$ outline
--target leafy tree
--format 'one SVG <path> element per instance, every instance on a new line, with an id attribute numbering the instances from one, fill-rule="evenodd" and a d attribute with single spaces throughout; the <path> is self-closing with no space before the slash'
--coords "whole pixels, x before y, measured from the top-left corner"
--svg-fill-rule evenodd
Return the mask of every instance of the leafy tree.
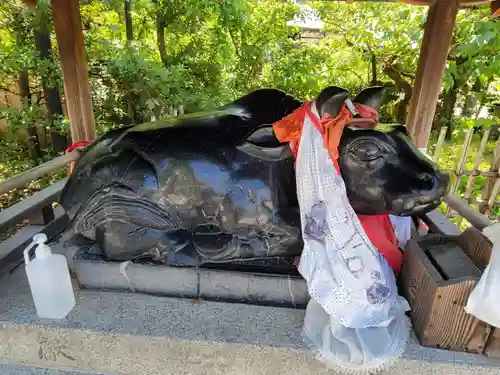
<path id="1" fill-rule="evenodd" d="M 129 123 L 137 123 L 220 105 L 255 88 L 267 86 L 281 88 L 303 99 L 311 99 L 326 85 L 336 85 L 348 88 L 353 94 L 368 85 L 383 84 L 390 90 L 381 113 L 383 122 L 405 121 L 417 65 L 427 8 L 398 4 L 376 3 L 343 3 L 328 1 L 311 1 L 311 6 L 318 11 L 325 24 L 322 36 L 314 43 L 306 43 L 300 38 L 302 31 L 297 27 L 288 25 L 290 20 L 304 16 L 297 2 L 268 0 L 85 0 L 80 3 L 95 115 L 99 131 Z M 39 134 L 41 151 L 52 145 L 59 152 L 66 143 L 59 136 L 67 131 L 67 119 L 63 118 L 64 93 L 48 0 L 39 0 L 35 11 L 22 5 L 19 0 L 8 0 L 0 4 L 2 19 L 0 26 L 0 88 L 18 92 L 15 88 L 23 77 L 26 105 L 17 111 L 11 110 L 7 116 L 19 135 L 35 150 L 33 128 Z M 476 118 L 484 108 L 499 100 L 493 88 L 498 86 L 500 24 L 488 18 L 487 6 L 460 10 L 453 45 L 450 51 L 436 124 L 453 125 L 458 129 L 468 122 L 456 120 L 457 107 L 461 109 L 460 115 L 470 119 Z"/>
<path id="2" fill-rule="evenodd" d="M 25 12 L 22 5 L 18 2 L 1 5 L 0 11 L 4 18 L 4 34 L 1 43 L 2 57 L 2 63 L 0 69 L 0 77 L 4 83 L 1 85 L 2 89 L 16 95 L 20 95 L 22 106 L 18 111 L 10 111 L 10 119 L 15 122 L 14 118 L 29 118 L 32 114 L 37 112 L 33 106 L 37 104 L 33 102 L 30 80 L 29 70 L 33 68 L 35 63 L 35 54 L 33 46 L 26 40 L 25 36 L 29 34 L 32 21 L 31 14 Z M 40 143 L 37 129 L 36 118 L 26 123 L 25 127 L 18 126 L 11 129 L 11 133 L 17 130 L 17 136 L 23 140 L 28 149 L 29 154 L 32 159 L 38 159 L 41 155 Z M 17 125 L 24 125 L 24 121 Z M 17 90 L 13 89 L 17 84 Z"/>
<path id="3" fill-rule="evenodd" d="M 391 82 L 395 89 L 390 97 L 393 102 L 391 111 L 393 119 L 399 122 L 404 122 L 407 114 L 407 109 L 412 92 L 412 87 L 417 65 L 421 42 L 423 35 L 423 24 L 425 17 L 426 8 L 405 5 L 385 3 L 364 3 L 342 4 L 335 2 L 328 2 L 320 1 L 314 3 L 326 25 L 326 30 L 331 33 L 336 40 L 340 49 L 360 56 L 363 62 L 356 70 L 367 72 L 367 83 L 374 85 L 386 83 L 388 78 Z"/>
<path id="4" fill-rule="evenodd" d="M 456 105 L 460 103 L 462 107 L 460 115 L 465 118 L 477 118 L 484 107 L 500 99 L 499 95 L 495 93 L 492 89 L 499 77 L 500 67 L 500 59 L 497 52 L 500 48 L 500 24 L 489 17 L 488 9 L 480 8 L 480 9 L 459 13 L 457 21 L 458 26 L 455 31 L 453 43 L 451 47 L 444 79 L 443 90 L 443 102 L 436 126 L 446 125 L 451 129 L 454 121 Z M 448 135 L 451 136 L 451 130 Z"/>

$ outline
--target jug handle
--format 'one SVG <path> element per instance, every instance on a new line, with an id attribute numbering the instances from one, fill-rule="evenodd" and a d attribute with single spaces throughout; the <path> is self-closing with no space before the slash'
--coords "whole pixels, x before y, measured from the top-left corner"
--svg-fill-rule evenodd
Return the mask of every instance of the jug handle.
<path id="1" fill-rule="evenodd" d="M 30 263 L 30 258 L 29 254 L 30 250 L 34 248 L 36 244 L 37 245 L 41 245 L 44 244 L 47 240 L 47 236 L 43 233 L 39 233 L 34 236 L 32 241 L 30 245 L 23 251 L 25 263 L 26 265 Z"/>

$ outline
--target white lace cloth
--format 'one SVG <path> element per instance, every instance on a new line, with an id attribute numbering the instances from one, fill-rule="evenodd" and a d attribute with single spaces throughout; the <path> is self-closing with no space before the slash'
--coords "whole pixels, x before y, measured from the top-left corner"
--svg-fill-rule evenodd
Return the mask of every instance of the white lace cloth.
<path id="1" fill-rule="evenodd" d="M 368 238 L 358 218 L 349 203 L 343 180 L 336 170 L 327 150 L 324 146 L 322 135 L 318 132 L 310 118 L 306 114 L 299 146 L 296 165 L 297 192 L 299 201 L 304 248 L 300 260 L 299 271 L 306 280 L 311 299 L 306 311 L 303 334 L 315 353 L 333 369 L 355 373 L 362 372 L 369 373 L 383 369 L 403 353 L 409 338 L 409 320 L 404 313 L 410 309 L 407 301 L 398 295 L 394 275 L 387 263 Z M 313 114 L 318 116 L 313 104 Z"/>
<path id="2" fill-rule="evenodd" d="M 399 216 L 389 215 L 391 222 L 393 225 L 395 234 L 398 240 L 398 246 L 404 250 L 408 241 L 411 239 L 412 231 L 412 218 L 408 216 L 403 217 Z"/>

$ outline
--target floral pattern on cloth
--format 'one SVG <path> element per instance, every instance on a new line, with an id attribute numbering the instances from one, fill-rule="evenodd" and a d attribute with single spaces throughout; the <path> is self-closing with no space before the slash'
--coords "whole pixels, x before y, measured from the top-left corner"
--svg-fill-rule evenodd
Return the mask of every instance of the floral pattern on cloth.
<path id="1" fill-rule="evenodd" d="M 325 238 L 328 230 L 328 225 L 326 219 L 326 206 L 325 202 L 321 201 L 314 204 L 310 212 L 305 218 L 304 234 L 308 237 L 322 242 Z"/>
<path id="2" fill-rule="evenodd" d="M 348 200 L 344 182 L 331 159 L 331 153 L 326 149 L 323 137 L 306 113 L 301 131 L 296 162 L 296 179 L 304 246 L 298 269 L 306 281 L 311 298 L 306 311 L 303 334 L 315 353 L 333 369 L 356 373 L 371 373 L 385 369 L 404 352 L 409 338 L 409 320 L 405 313 L 409 310 L 408 302 L 398 294 L 395 277 L 388 263 L 371 242 Z M 312 114 L 318 116 L 313 105 Z"/>

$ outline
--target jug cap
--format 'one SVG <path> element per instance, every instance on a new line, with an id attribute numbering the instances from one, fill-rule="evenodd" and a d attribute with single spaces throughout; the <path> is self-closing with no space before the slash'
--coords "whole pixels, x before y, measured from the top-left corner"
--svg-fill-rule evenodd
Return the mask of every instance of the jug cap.
<path id="1" fill-rule="evenodd" d="M 46 234 L 42 233 L 37 233 L 33 238 L 32 242 L 24 251 L 24 256 L 26 264 L 30 263 L 29 251 L 34 247 L 38 245 L 35 251 L 35 258 L 48 258 L 51 254 L 51 250 L 49 246 L 44 243 L 48 240 Z"/>

